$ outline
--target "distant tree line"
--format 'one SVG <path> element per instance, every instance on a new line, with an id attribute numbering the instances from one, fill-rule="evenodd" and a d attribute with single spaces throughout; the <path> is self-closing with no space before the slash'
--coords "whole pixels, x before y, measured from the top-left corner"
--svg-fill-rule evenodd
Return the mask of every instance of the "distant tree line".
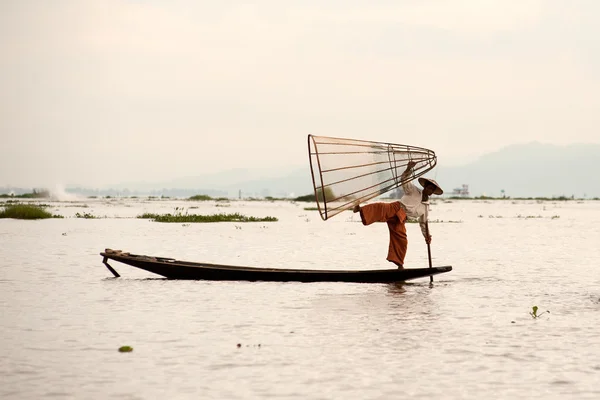
<path id="1" fill-rule="evenodd" d="M 33 189 L 33 191 L 31 192 L 27 192 L 18 194 L 13 191 L 9 192 L 11 193 L 6 193 L 0 194 L 0 198 L 46 198 L 50 197 L 50 194 L 48 190 L 43 189 L 41 190 Z"/>

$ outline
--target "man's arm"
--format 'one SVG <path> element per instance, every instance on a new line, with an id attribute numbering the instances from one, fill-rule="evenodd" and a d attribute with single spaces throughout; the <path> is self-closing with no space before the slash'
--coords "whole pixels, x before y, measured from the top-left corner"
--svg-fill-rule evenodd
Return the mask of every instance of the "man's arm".
<path id="1" fill-rule="evenodd" d="M 402 173 L 401 178 L 402 182 L 402 187 L 403 191 L 407 194 L 411 194 L 417 188 L 407 179 L 409 178 L 413 168 L 416 164 L 417 163 L 413 161 L 409 161 L 406 170 Z"/>

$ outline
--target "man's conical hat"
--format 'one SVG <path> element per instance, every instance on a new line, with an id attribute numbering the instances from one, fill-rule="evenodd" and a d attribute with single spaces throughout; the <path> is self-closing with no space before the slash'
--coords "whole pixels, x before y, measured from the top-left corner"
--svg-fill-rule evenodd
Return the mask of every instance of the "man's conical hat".
<path id="1" fill-rule="evenodd" d="M 439 184 L 434 180 L 429 178 L 420 177 L 418 180 L 419 182 L 423 187 L 424 188 L 428 183 L 432 184 L 437 187 L 433 193 L 437 195 L 439 195 L 443 194 L 443 191 Z"/>

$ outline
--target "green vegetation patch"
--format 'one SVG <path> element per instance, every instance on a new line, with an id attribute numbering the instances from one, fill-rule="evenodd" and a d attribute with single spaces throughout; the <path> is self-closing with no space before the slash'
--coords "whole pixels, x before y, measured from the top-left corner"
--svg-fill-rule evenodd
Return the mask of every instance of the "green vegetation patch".
<path id="1" fill-rule="evenodd" d="M 337 198 L 333 191 L 330 187 L 325 187 L 324 189 L 322 188 L 318 188 L 317 191 L 317 198 L 319 202 L 323 202 L 323 200 L 327 201 L 328 202 L 333 201 Z"/>
<path id="2" fill-rule="evenodd" d="M 39 205 L 21 204 L 12 204 L 6 206 L 3 211 L 0 211 L 0 218 L 26 219 L 29 220 L 41 219 L 56 218 L 64 218 L 59 215 L 53 215 L 47 211 L 46 211 L 44 207 Z"/>
<path id="3" fill-rule="evenodd" d="M 210 196 L 206 195 L 195 195 L 190 197 L 189 196 L 188 200 L 195 201 L 209 201 L 214 199 Z"/>
<path id="4" fill-rule="evenodd" d="M 213 201 L 213 200 L 217 202 L 228 202 L 231 200 L 230 199 L 226 197 L 222 197 L 214 198 L 208 195 L 196 195 L 189 197 L 188 200 L 193 201 Z"/>
<path id="5" fill-rule="evenodd" d="M 274 202 L 277 201 L 284 201 L 289 200 L 288 198 L 284 198 L 269 196 L 267 196 L 263 199 L 266 201 Z"/>
<path id="6" fill-rule="evenodd" d="M 314 194 L 310 194 L 302 196 L 296 197 L 293 201 L 304 202 L 314 202 L 318 200 L 318 202 L 323 202 L 325 199 L 327 202 L 336 201 L 350 201 L 355 200 L 350 196 L 345 196 L 339 199 L 336 199 L 336 195 L 330 187 L 325 187 L 324 189 L 319 187 L 316 191 L 316 197 Z"/>
<path id="7" fill-rule="evenodd" d="M 233 213 L 227 214 L 223 213 L 208 215 L 186 214 L 162 214 L 162 215 L 150 213 L 146 213 L 136 217 L 142 219 L 151 219 L 156 222 L 179 223 L 200 223 L 223 222 L 275 222 L 279 219 L 270 216 L 262 218 L 250 217 L 237 213 Z"/>
<path id="8" fill-rule="evenodd" d="M 300 202 L 312 202 L 316 201 L 316 198 L 314 194 L 307 194 L 309 195 L 300 196 L 295 198 L 294 200 Z"/>

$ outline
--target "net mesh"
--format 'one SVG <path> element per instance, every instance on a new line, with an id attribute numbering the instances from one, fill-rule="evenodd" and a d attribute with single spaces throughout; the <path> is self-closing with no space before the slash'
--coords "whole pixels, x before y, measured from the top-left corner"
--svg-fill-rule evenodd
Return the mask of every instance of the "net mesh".
<path id="1" fill-rule="evenodd" d="M 437 160 L 435 153 L 427 149 L 413 146 L 360 140 L 338 138 L 308 135 L 309 156 L 314 188 L 318 209 L 323 220 L 330 218 L 361 203 L 378 196 L 399 186 L 403 183 L 416 179 L 435 167 Z M 408 175 L 402 176 L 410 160 L 416 163 Z"/>

